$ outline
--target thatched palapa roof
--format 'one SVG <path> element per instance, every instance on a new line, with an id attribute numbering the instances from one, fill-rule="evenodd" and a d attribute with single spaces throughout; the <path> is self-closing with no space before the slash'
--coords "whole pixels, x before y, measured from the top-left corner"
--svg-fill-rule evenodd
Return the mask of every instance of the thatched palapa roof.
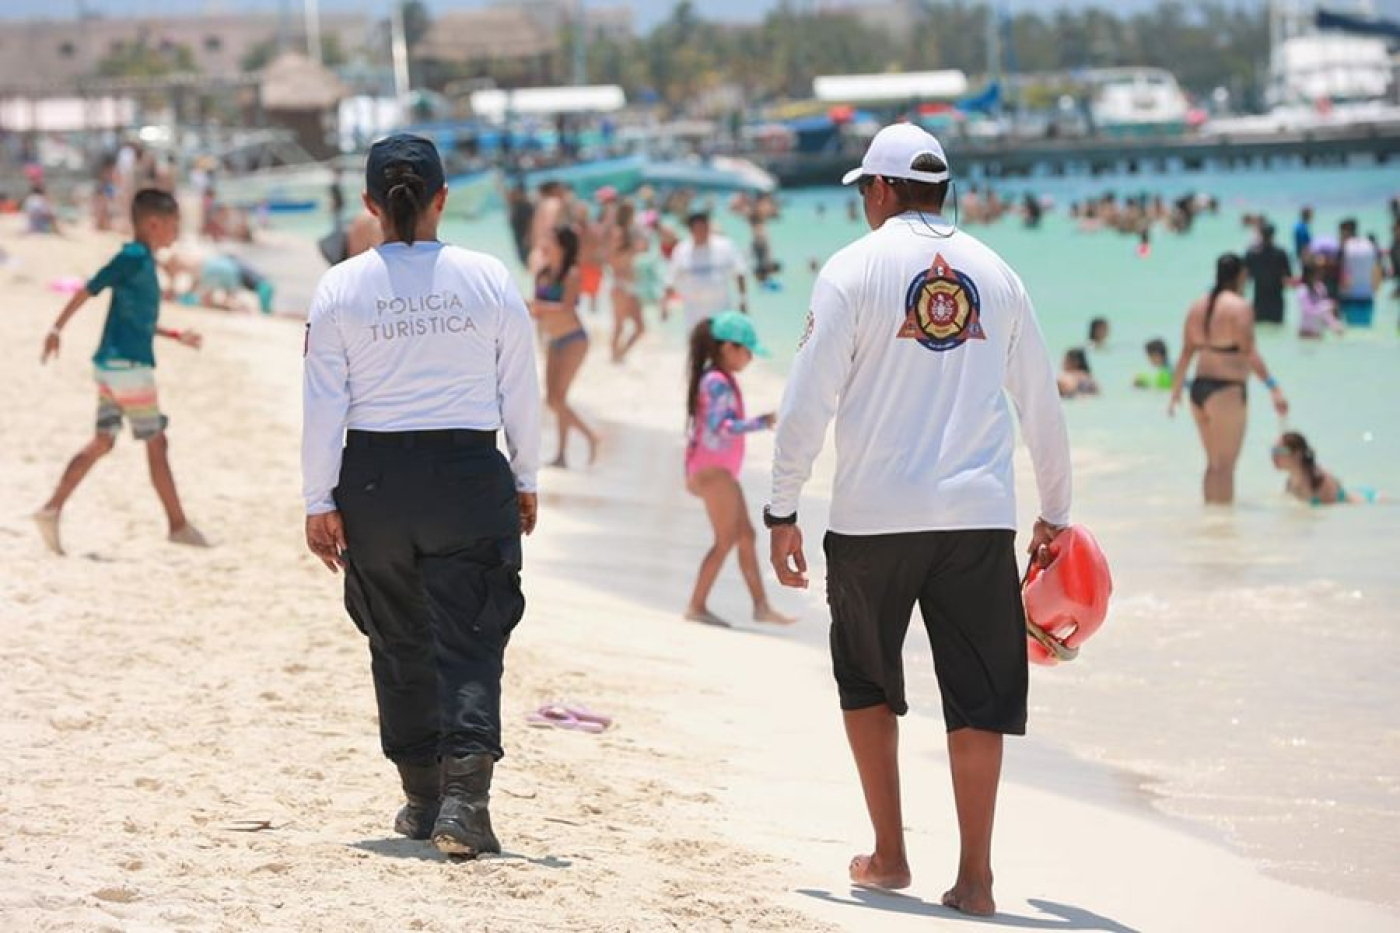
<path id="1" fill-rule="evenodd" d="M 501 7 L 476 10 L 447 12 L 434 20 L 431 29 L 413 48 L 414 57 L 449 62 L 462 62 L 532 58 L 552 53 L 558 49 L 558 40 L 544 29 L 523 10 Z"/>
<path id="2" fill-rule="evenodd" d="M 262 72 L 260 90 L 263 108 L 272 111 L 322 110 L 334 107 L 349 91 L 334 73 L 297 52 L 282 52 Z"/>

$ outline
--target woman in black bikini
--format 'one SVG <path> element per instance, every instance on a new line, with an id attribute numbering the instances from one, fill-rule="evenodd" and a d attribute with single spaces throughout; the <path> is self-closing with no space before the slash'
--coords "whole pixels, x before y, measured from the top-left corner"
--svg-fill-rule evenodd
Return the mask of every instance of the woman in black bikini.
<path id="1" fill-rule="evenodd" d="M 1172 415 L 1180 403 L 1187 371 L 1195 354 L 1201 354 L 1190 389 L 1191 408 L 1208 459 L 1203 485 L 1206 504 L 1231 504 L 1234 498 L 1234 472 L 1242 447 L 1247 421 L 1246 384 L 1251 370 L 1269 388 L 1276 411 L 1283 417 L 1288 412 L 1288 403 L 1259 354 L 1255 340 L 1253 306 L 1242 294 L 1248 272 L 1239 256 L 1227 253 L 1218 258 L 1215 283 L 1210 295 L 1194 302 L 1188 312 L 1184 328 L 1183 351 L 1176 366 L 1168 415 Z"/>

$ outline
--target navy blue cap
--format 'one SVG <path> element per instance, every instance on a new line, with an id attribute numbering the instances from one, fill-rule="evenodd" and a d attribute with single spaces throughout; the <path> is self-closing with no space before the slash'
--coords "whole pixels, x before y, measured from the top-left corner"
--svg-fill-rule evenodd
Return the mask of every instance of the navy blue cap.
<path id="1" fill-rule="evenodd" d="M 389 189 L 393 186 L 391 170 L 399 166 L 407 167 L 424 182 L 423 198 L 434 196 L 445 184 L 442 162 L 435 145 L 428 139 L 413 134 L 394 134 L 378 141 L 372 145 L 367 158 L 365 183 L 368 196 L 378 205 L 387 205 Z"/>

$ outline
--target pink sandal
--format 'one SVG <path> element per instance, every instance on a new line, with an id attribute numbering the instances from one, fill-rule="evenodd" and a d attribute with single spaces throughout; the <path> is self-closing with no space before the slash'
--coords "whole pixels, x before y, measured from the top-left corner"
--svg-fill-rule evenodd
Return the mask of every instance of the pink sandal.
<path id="1" fill-rule="evenodd" d="M 556 728 L 595 734 L 605 731 L 607 724 L 596 719 L 585 719 L 575 715 L 575 710 L 557 705 L 545 705 L 526 717 L 529 725 L 541 728 Z"/>

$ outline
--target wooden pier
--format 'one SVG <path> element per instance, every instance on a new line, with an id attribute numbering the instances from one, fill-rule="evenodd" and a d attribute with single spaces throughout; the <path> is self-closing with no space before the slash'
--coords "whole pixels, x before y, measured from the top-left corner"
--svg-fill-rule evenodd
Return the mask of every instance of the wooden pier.
<path id="1" fill-rule="evenodd" d="M 1210 169 L 1265 168 L 1292 165 L 1346 164 L 1360 158 L 1383 164 L 1400 155 L 1400 120 L 1264 134 L 1059 138 L 977 140 L 950 135 L 942 140 L 957 174 L 965 178 L 1012 178 L 1016 177 L 1153 173 Z M 756 158 L 785 188 L 837 184 L 842 174 L 861 161 L 862 149 L 814 155 L 782 154 Z"/>

